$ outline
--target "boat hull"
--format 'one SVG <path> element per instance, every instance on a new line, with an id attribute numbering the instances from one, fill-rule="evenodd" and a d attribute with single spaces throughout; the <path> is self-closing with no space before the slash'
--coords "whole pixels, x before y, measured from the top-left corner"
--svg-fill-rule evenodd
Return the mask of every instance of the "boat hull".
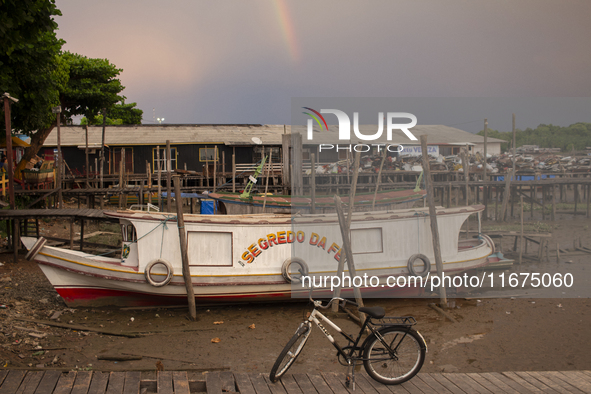
<path id="1" fill-rule="evenodd" d="M 226 216 L 185 215 L 185 230 L 187 235 L 191 283 L 197 304 L 281 301 L 308 297 L 310 285 L 316 298 L 331 297 L 335 286 L 334 277 L 346 278 L 337 274 L 340 258 L 342 241 L 336 215 L 314 215 L 293 217 L 277 215 Z M 122 258 L 112 258 L 38 244 L 36 238 L 26 237 L 21 238 L 50 282 L 69 307 L 89 307 L 109 305 L 128 306 L 187 305 L 187 292 L 182 270 L 178 230 L 175 219 L 168 214 L 152 214 L 134 211 L 123 211 L 109 214 L 119 218 L 123 226 L 132 226 L 137 233 L 132 240 L 123 239 Z M 429 282 L 423 277 L 436 275 L 427 211 L 423 209 L 354 214 L 351 229 L 357 277 L 370 279 L 354 284 L 365 297 L 413 297 L 432 294 Z M 447 276 L 457 274 L 486 265 L 494 247 L 487 237 L 459 241 L 458 236 L 460 226 L 469 214 L 481 211 L 482 206 L 439 211 L 443 270 Z M 291 284 L 285 263 L 298 259 L 304 262 L 308 276 L 307 287 L 295 280 Z M 421 275 L 412 274 L 407 261 L 418 252 L 425 255 L 434 263 Z M 169 264 L 170 270 L 153 270 L 150 277 L 145 276 L 152 261 L 159 258 Z M 352 284 L 343 284 L 341 295 L 353 298 Z M 169 276 L 171 281 L 161 287 L 159 282 Z M 414 276 L 415 283 L 409 283 Z"/>

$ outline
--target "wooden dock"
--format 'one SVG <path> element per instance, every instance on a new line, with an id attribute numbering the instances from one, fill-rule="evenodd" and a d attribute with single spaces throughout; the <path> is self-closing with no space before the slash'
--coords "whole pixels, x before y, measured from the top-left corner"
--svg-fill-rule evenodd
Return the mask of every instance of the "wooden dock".
<path id="1" fill-rule="evenodd" d="M 75 371 L 63 372 L 55 370 L 39 371 L 13 370 L 0 370 L 0 394 L 189 394 L 193 393 L 290 394 L 306 394 L 310 393 L 331 394 L 351 393 L 368 394 L 409 393 L 413 394 L 430 393 L 591 393 L 591 371 L 566 371 L 482 373 L 421 373 L 402 385 L 388 386 L 378 383 L 363 373 L 356 374 L 356 390 L 352 391 L 344 386 L 345 375 L 336 373 L 306 374 L 288 374 L 279 382 L 274 384 L 269 381 L 268 374 L 255 374 L 224 372 L 213 372 L 205 374 L 203 380 L 189 380 L 187 371 L 141 372 L 137 371 L 121 372 Z M 152 375 L 152 379 L 143 376 Z"/>

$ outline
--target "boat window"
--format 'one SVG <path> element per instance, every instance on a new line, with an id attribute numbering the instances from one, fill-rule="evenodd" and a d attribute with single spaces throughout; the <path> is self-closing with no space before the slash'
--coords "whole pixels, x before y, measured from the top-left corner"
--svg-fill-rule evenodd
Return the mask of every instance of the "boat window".
<path id="1" fill-rule="evenodd" d="M 137 236 L 135 228 L 132 224 L 127 225 L 125 224 L 121 224 L 122 236 L 123 243 L 124 242 L 137 242 Z"/>
<path id="2" fill-rule="evenodd" d="M 355 229 L 351 230 L 351 235 L 352 251 L 354 254 L 375 253 L 383 253 L 383 245 L 382 228 L 368 228 L 366 229 Z"/>
<path id="3" fill-rule="evenodd" d="M 137 236 L 135 228 L 132 224 L 128 225 L 127 226 L 127 238 L 129 242 L 137 242 Z"/>

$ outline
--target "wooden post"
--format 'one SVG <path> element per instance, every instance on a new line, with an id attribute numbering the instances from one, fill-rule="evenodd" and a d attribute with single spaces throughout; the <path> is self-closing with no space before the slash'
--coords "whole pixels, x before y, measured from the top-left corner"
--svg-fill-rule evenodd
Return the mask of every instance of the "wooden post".
<path id="1" fill-rule="evenodd" d="M 586 204 L 586 217 L 589 218 L 591 217 L 590 214 L 591 200 L 590 195 L 591 189 L 591 185 L 587 185 Z"/>
<path id="2" fill-rule="evenodd" d="M 521 224 L 520 241 L 519 260 L 519 264 L 523 263 L 522 262 L 522 258 L 524 245 L 524 236 L 523 238 L 524 230 L 524 222 L 523 218 L 524 214 L 523 207 L 523 195 L 520 195 L 521 219 Z"/>
<path id="3" fill-rule="evenodd" d="M 171 212 L 172 208 L 171 207 L 172 181 L 172 172 L 171 155 L 170 140 L 166 140 L 166 153 L 167 167 L 166 165 L 167 173 L 167 212 Z"/>
<path id="4" fill-rule="evenodd" d="M 226 179 L 225 162 L 225 151 L 222 151 L 222 184 L 224 184 L 226 183 Z"/>
<path id="5" fill-rule="evenodd" d="M 69 244 L 70 250 L 73 250 L 74 248 L 74 218 L 71 218 L 70 221 L 70 237 Z"/>
<path id="6" fill-rule="evenodd" d="M 90 188 L 89 175 L 89 170 L 90 172 L 89 163 L 89 158 L 88 137 L 88 125 L 85 125 L 85 160 L 86 166 L 85 170 L 86 174 L 86 188 Z"/>
<path id="7" fill-rule="evenodd" d="M 84 227 L 85 221 L 83 217 L 81 217 L 80 220 L 80 251 L 83 251 L 84 237 Z"/>
<path id="8" fill-rule="evenodd" d="M 349 229 L 351 225 L 352 216 L 356 191 L 358 180 L 359 168 L 360 164 L 360 160 L 361 152 L 355 152 L 355 156 L 353 172 L 353 178 L 351 187 L 349 195 L 349 199 L 347 221 L 347 228 Z"/>
<path id="9" fill-rule="evenodd" d="M 57 173 L 58 199 L 58 208 L 64 208 L 63 203 L 62 185 L 63 179 L 63 160 L 61 146 L 61 133 L 60 129 L 61 117 L 61 107 L 57 113 L 57 145 L 58 157 L 57 168 L 58 166 Z"/>
<path id="10" fill-rule="evenodd" d="M 156 147 L 157 167 L 158 170 L 157 175 L 157 203 L 160 211 L 162 211 L 162 207 L 161 188 L 161 173 L 162 167 L 160 159 L 160 151 L 159 146 Z"/>
<path id="11" fill-rule="evenodd" d="M 103 116 L 102 135 L 101 145 L 100 164 L 100 188 L 103 189 L 104 187 L 104 172 L 105 150 L 105 141 L 106 119 L 106 108 L 103 108 L 102 112 Z M 103 209 L 103 199 L 101 195 L 100 200 L 100 209 Z"/>
<path id="12" fill-rule="evenodd" d="M 351 219 L 350 217 L 345 220 L 341 199 L 336 194 L 334 198 L 342 237 L 345 256 L 341 255 L 341 260 L 339 263 L 339 271 L 343 272 L 343 257 L 345 257 L 347 263 L 349 274 L 352 280 L 357 275 L 352 253 L 350 235 L 350 227 Z M 354 285 L 353 290 L 358 307 L 363 307 L 364 303 L 359 288 Z M 359 316 L 362 325 L 365 320 L 365 315 L 360 312 Z M 340 287 L 335 290 L 335 295 L 337 290 L 338 290 L 340 294 Z M 343 276 L 341 273 L 339 277 Z"/>
<path id="13" fill-rule="evenodd" d="M 469 182 L 469 165 L 470 167 L 468 152 L 468 145 L 466 148 L 462 150 L 461 155 L 462 165 L 464 174 L 465 186 L 465 205 L 469 207 L 469 197 L 470 193 Z M 466 238 L 469 238 L 469 216 L 466 220 Z"/>
<path id="14" fill-rule="evenodd" d="M 287 194 L 287 191 L 290 185 L 290 163 L 289 156 L 291 141 L 291 135 L 286 133 L 286 129 L 284 124 L 284 133 L 282 136 L 282 176 L 283 194 Z"/>
<path id="15" fill-rule="evenodd" d="M 13 243 L 13 253 L 14 263 L 18 263 L 18 254 L 20 239 L 20 228 L 19 223 L 20 223 L 19 219 L 14 219 L 13 222 L 13 235 L 12 239 Z"/>
<path id="16" fill-rule="evenodd" d="M 542 220 L 545 220 L 545 199 L 546 201 L 545 195 L 546 189 L 544 185 L 542 185 Z"/>
<path id="17" fill-rule="evenodd" d="M 191 275 L 189 266 L 186 233 L 184 223 L 182 200 L 181 196 L 180 179 L 179 175 L 175 175 L 175 191 L 176 199 L 177 219 L 179 234 L 180 245 L 182 261 L 182 271 L 186 289 L 190 316 L 192 321 L 196 321 L 196 310 L 194 290 L 192 284 Z M 167 198 L 170 202 L 170 193 Z"/>
<path id="18" fill-rule="evenodd" d="M 551 220 L 554 221 L 555 221 L 556 217 L 556 207 L 557 187 L 555 183 L 553 186 L 552 184 L 552 205 Z"/>
<path id="19" fill-rule="evenodd" d="M 429 215 L 433 245 L 433 248 L 437 271 L 438 275 L 441 279 L 443 271 L 443 264 L 442 262 L 438 228 L 435 204 L 433 196 L 433 182 L 431 177 L 429 161 L 428 155 L 422 154 L 424 177 L 426 185 L 427 199 L 429 207 Z M 442 283 L 439 289 L 440 291 L 440 305 L 443 309 L 447 307 L 447 299 L 446 290 L 442 279 Z M 422 152 L 428 152 L 427 143 L 427 135 L 421 135 L 420 138 Z"/>
<path id="20" fill-rule="evenodd" d="M 120 149 L 120 155 L 119 182 L 119 194 L 118 192 L 119 198 L 119 208 L 123 208 L 123 179 L 124 153 L 124 149 Z"/>
<path id="21" fill-rule="evenodd" d="M 484 119 L 484 148 L 483 169 L 483 182 L 487 182 L 487 170 L 486 166 L 487 162 L 487 139 L 488 127 L 488 123 L 487 119 Z"/>
<path id="22" fill-rule="evenodd" d="M 293 173 L 290 177 L 292 181 L 292 194 L 300 196 L 303 195 L 303 173 L 302 175 L 303 158 L 302 135 L 299 133 L 291 133 L 292 141 L 292 160 L 293 164 L 292 169 Z"/>
<path id="23" fill-rule="evenodd" d="M 144 181 L 145 180 L 141 180 L 141 182 L 139 186 L 139 189 L 138 202 L 140 206 L 143 205 Z"/>
<path id="24" fill-rule="evenodd" d="M 505 221 L 506 219 L 507 209 L 509 200 L 511 196 L 511 179 L 514 175 L 515 174 L 514 170 L 510 172 L 508 171 L 505 176 L 506 177 L 505 182 L 505 187 L 503 201 L 499 220 L 501 221 Z"/>
<path id="25" fill-rule="evenodd" d="M 380 166 L 378 173 L 374 195 L 372 203 L 372 210 L 375 209 L 375 204 L 377 196 L 378 191 L 381 183 L 382 173 L 383 167 L 387 154 L 387 150 L 385 147 L 382 154 L 382 158 Z"/>
<path id="26" fill-rule="evenodd" d="M 577 206 L 579 198 L 578 193 L 578 184 L 574 184 L 573 186 L 574 192 L 574 218 L 576 219 L 577 210 Z"/>
<path id="27" fill-rule="evenodd" d="M 316 155 L 315 153 L 311 153 L 311 187 L 310 185 L 311 191 L 311 202 L 310 211 L 311 215 L 316 213 L 315 209 L 316 181 Z"/>
<path id="28" fill-rule="evenodd" d="M 150 163 L 147 160 L 146 162 L 147 180 L 148 184 L 147 182 L 148 203 L 151 204 L 152 202 L 151 190 L 152 188 L 152 176 Z"/>
<path id="29" fill-rule="evenodd" d="M 6 155 L 7 159 L 7 171 L 9 195 L 10 207 L 12 210 L 16 209 L 15 203 L 14 184 L 14 175 L 12 147 L 11 117 L 10 97 L 8 93 L 4 93 L 3 98 L 4 102 L 5 124 Z M 3 185 L 4 190 L 6 185 Z M 17 261 L 15 256 L 15 262 Z"/>
<path id="30" fill-rule="evenodd" d="M 235 157 L 235 153 L 233 153 L 232 156 L 232 192 L 235 193 L 236 191 L 236 182 L 235 184 L 236 178 L 236 166 Z"/>
<path id="31" fill-rule="evenodd" d="M 267 169 L 267 175 L 266 180 L 265 193 L 263 203 L 263 207 L 262 212 L 264 213 L 266 205 L 267 196 L 269 183 L 269 176 L 272 166 L 272 149 L 271 151 Z M 264 156 L 264 149 L 263 151 L 263 158 Z"/>
<path id="32" fill-rule="evenodd" d="M 216 191 L 217 181 L 217 145 L 214 145 L 214 150 L 213 169 L 213 189 L 214 193 Z"/>

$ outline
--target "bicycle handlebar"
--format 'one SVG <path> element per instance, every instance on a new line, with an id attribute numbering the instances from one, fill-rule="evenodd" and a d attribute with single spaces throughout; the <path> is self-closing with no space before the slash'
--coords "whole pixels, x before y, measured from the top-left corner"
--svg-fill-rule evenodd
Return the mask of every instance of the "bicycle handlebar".
<path id="1" fill-rule="evenodd" d="M 346 303 L 348 303 L 355 306 L 358 306 L 358 304 L 349 300 L 339 297 L 333 297 L 326 305 L 322 305 L 322 301 L 320 300 L 316 300 L 312 299 L 311 294 L 310 294 L 309 298 L 311 302 L 315 305 L 315 307 L 323 309 L 327 309 L 331 306 L 333 302 L 338 301 L 342 301 Z"/>

